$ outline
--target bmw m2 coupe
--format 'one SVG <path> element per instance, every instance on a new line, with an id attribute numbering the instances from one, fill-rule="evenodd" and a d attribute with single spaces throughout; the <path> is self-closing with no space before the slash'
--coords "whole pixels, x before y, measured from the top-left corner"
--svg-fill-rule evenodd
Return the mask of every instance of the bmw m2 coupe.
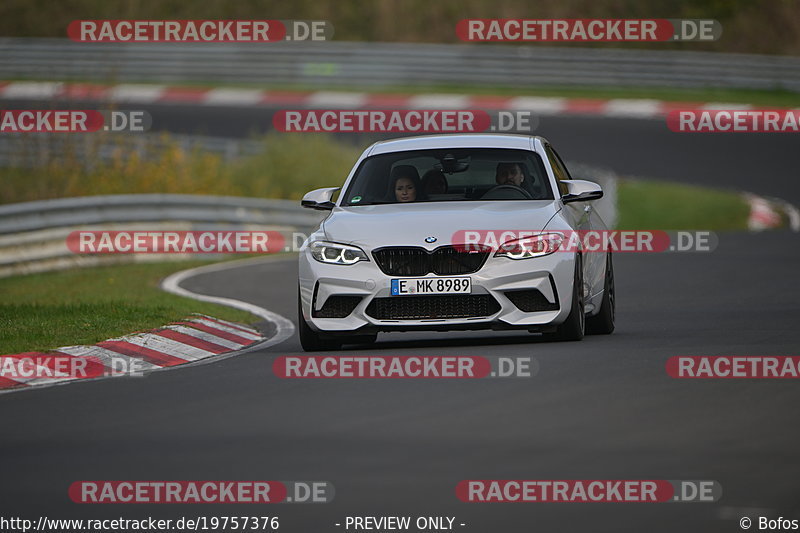
<path id="1" fill-rule="evenodd" d="M 574 180 L 553 147 L 542 137 L 491 134 L 422 136 L 379 142 L 364 150 L 343 186 L 315 190 L 303 197 L 302 206 L 331 212 L 304 243 L 299 256 L 299 333 L 303 348 L 308 351 L 340 349 L 343 344 L 374 342 L 378 332 L 428 330 L 518 329 L 539 333 L 556 340 L 581 340 L 585 333 L 610 334 L 614 329 L 614 276 L 610 251 L 586 252 L 579 246 L 566 246 L 570 235 L 583 231 L 607 229 L 592 205 L 603 193 L 600 186 L 590 181 Z"/>

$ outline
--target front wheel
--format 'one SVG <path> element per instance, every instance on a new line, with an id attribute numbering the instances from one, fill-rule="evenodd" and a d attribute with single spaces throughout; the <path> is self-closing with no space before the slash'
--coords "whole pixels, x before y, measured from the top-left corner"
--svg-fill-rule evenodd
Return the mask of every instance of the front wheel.
<path id="1" fill-rule="evenodd" d="M 594 316 L 587 318 L 586 323 L 586 330 L 588 334 L 609 334 L 613 332 L 615 328 L 615 303 L 616 299 L 613 266 L 611 252 L 608 252 L 604 285 L 604 293 L 602 298 L 599 312 Z"/>
<path id="2" fill-rule="evenodd" d="M 575 263 L 575 271 L 573 285 L 573 294 L 570 313 L 564 323 L 560 324 L 553 333 L 546 333 L 542 335 L 544 339 L 558 341 L 578 341 L 583 339 L 585 331 L 586 324 L 583 293 L 583 281 L 582 260 L 580 255 L 577 255 Z"/>

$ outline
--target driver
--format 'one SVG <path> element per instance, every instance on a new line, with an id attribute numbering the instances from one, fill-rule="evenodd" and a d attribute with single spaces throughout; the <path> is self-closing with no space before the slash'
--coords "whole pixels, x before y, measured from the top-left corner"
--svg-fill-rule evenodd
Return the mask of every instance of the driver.
<path id="1" fill-rule="evenodd" d="M 425 195 L 422 186 L 417 169 L 411 165 L 398 165 L 392 169 L 390 174 L 389 189 L 387 193 L 387 201 L 403 203 L 412 202 L 425 199 Z"/>
<path id="2" fill-rule="evenodd" d="M 496 183 L 499 185 L 512 185 L 520 187 L 525 178 L 521 167 L 519 163 L 507 163 L 498 163 L 496 170 Z"/>

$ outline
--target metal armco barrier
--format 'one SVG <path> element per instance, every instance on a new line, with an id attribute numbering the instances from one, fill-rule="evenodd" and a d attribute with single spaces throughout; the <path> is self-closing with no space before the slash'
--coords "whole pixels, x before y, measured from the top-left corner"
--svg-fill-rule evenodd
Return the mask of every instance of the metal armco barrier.
<path id="1" fill-rule="evenodd" d="M 79 43 L 64 39 L 0 38 L 0 79 L 91 80 L 106 82 L 186 82 L 267 84 L 272 85 L 290 84 L 314 87 L 338 87 L 422 86 L 434 84 L 483 86 L 524 88 L 546 86 L 622 86 L 699 87 L 800 90 L 800 58 L 745 54 L 725 54 L 708 52 L 576 48 L 537 45 L 372 43 L 352 42 L 283 42 L 259 44 L 198 43 Z"/>
<path id="2" fill-rule="evenodd" d="M 301 208 L 298 201 L 169 194 L 143 194 L 139 195 L 117 195 L 69 198 L 4 205 L 0 205 L 0 278 L 12 275 L 118 262 L 184 259 L 192 255 L 133 254 L 120 256 L 79 255 L 73 253 L 67 248 L 66 240 L 69 233 L 78 229 L 160 231 L 227 230 L 271 230 L 289 233 L 309 233 L 319 222 L 325 213 Z"/>
<path id="3" fill-rule="evenodd" d="M 0 206 L 0 235 L 68 226 L 120 222 L 182 221 L 202 223 L 250 224 L 291 226 L 299 228 L 313 227 L 321 219 L 317 213 L 300 207 L 299 201 L 175 194 L 135 194 L 80 197 L 20 203 Z"/>

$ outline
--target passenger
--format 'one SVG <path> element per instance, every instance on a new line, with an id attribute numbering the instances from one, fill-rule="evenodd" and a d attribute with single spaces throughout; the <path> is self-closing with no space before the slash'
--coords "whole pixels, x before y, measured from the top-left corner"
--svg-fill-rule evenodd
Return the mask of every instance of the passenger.
<path id="1" fill-rule="evenodd" d="M 514 185 L 520 188 L 525 176 L 519 163 L 499 163 L 496 168 L 496 183 L 499 185 Z"/>
<path id="2" fill-rule="evenodd" d="M 435 169 L 431 169 L 425 173 L 422 179 L 423 190 L 427 195 L 434 194 L 443 194 L 447 193 L 448 187 L 447 179 L 442 171 Z"/>
<path id="3" fill-rule="evenodd" d="M 400 165 L 392 169 L 390 177 L 390 185 L 388 193 L 389 201 L 394 201 L 402 203 L 413 202 L 421 199 L 424 195 L 421 182 L 416 168 L 410 165 Z"/>

